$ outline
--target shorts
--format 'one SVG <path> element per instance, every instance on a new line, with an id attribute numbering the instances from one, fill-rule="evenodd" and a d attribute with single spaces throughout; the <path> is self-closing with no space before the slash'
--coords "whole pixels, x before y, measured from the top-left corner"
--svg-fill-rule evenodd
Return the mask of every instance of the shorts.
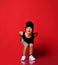
<path id="1" fill-rule="evenodd" d="M 25 41 L 24 40 L 23 45 L 30 44 L 34 44 L 32 43 L 28 43 Z"/>

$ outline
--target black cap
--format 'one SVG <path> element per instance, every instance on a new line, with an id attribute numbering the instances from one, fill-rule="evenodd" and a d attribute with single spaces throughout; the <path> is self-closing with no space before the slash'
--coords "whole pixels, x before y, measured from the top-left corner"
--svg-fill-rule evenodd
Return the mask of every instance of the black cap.
<path id="1" fill-rule="evenodd" d="M 32 27 L 30 28 L 34 29 L 34 23 L 31 22 L 33 21 L 27 21 L 26 24 L 26 28 L 28 27 Z"/>

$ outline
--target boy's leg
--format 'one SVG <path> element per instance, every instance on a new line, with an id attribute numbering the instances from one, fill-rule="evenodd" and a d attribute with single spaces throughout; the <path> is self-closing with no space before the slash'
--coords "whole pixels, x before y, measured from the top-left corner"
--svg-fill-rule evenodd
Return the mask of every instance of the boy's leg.
<path id="1" fill-rule="evenodd" d="M 26 54 L 27 48 L 28 48 L 28 44 L 26 44 L 24 45 L 23 56 L 27 55 Z"/>
<path id="2" fill-rule="evenodd" d="M 26 53 L 28 46 L 28 44 L 25 44 L 24 46 L 23 55 L 21 59 L 21 60 L 25 60 L 26 58 Z"/>
<path id="3" fill-rule="evenodd" d="M 31 44 L 33 43 L 29 44 L 30 51 L 30 55 L 34 54 L 33 53 L 33 44 Z"/>
<path id="4" fill-rule="evenodd" d="M 29 44 L 30 49 L 30 53 L 29 60 L 35 60 L 35 58 L 33 56 L 33 44 L 31 44 L 33 43 Z"/>

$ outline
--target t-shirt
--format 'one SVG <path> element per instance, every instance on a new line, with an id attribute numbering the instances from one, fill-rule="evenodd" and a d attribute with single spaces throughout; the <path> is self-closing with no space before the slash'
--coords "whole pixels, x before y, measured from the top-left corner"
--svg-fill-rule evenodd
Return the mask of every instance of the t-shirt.
<path id="1" fill-rule="evenodd" d="M 23 32 L 23 36 L 22 36 L 25 42 L 30 43 L 34 43 L 34 34 L 33 32 L 31 38 L 26 38 L 25 33 L 26 32 Z"/>

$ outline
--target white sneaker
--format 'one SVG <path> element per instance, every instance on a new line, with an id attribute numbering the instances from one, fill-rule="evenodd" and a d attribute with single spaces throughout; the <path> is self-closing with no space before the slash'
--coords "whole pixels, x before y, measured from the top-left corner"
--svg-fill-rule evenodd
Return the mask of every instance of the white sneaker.
<path id="1" fill-rule="evenodd" d="M 32 61 L 36 59 L 31 55 L 29 57 L 29 60 L 33 60 Z"/>
<path id="2" fill-rule="evenodd" d="M 26 56 L 22 56 L 21 60 L 23 60 L 23 62 L 26 58 Z"/>

